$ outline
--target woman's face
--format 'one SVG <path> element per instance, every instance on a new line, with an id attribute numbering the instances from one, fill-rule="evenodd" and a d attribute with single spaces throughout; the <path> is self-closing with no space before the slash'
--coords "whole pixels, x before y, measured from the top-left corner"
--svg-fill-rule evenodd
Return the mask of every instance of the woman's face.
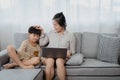
<path id="1" fill-rule="evenodd" d="M 53 20 L 53 24 L 55 31 L 59 33 L 60 32 L 64 30 L 64 28 L 58 24 L 59 23 L 55 20 Z"/>

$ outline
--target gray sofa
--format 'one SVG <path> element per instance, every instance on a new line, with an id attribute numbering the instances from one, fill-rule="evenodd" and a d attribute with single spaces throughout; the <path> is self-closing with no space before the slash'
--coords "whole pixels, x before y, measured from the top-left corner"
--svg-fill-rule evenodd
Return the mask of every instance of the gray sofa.
<path id="1" fill-rule="evenodd" d="M 117 43 L 115 46 L 113 52 L 110 53 L 110 52 L 111 51 L 113 46 L 109 45 L 111 44 L 115 44 L 116 43 L 110 43 L 108 44 L 105 42 L 104 41 L 104 39 L 100 39 L 101 34 L 102 35 L 105 35 L 115 37 L 115 41 L 113 38 L 114 42 L 115 42 L 117 36 L 118 37 L 120 36 L 116 34 L 107 33 L 107 34 L 88 32 L 79 33 L 81 32 L 76 32 L 74 33 L 76 40 L 76 54 L 82 54 L 84 57 L 84 59 L 82 63 L 81 64 L 81 59 L 78 58 L 80 57 L 76 57 L 79 59 L 73 59 L 73 62 L 65 65 L 67 70 L 67 72 L 66 79 L 71 80 L 120 80 L 120 65 L 118 63 L 120 62 L 115 63 L 115 59 L 114 61 L 113 58 L 118 59 L 120 54 L 119 52 L 117 58 L 115 55 L 112 59 L 112 57 L 109 59 L 110 55 L 106 55 L 109 57 L 107 58 L 103 56 L 102 55 L 102 59 L 100 55 L 98 55 L 98 54 L 108 52 L 106 52 L 105 48 L 110 48 L 107 49 L 111 55 L 114 55 L 111 53 L 115 53 L 117 49 L 118 51 L 119 49 Z M 0 65 L 2 69 L 2 65 L 8 62 L 9 58 L 7 54 L 6 50 L 4 50 L 0 52 Z M 25 33 L 19 33 L 15 34 L 15 40 L 16 38 L 20 41 L 15 42 L 17 48 L 18 48 L 22 40 L 26 39 L 27 37 Z M 104 44 L 103 42 L 102 48 L 100 45 L 100 40 L 103 40 Z M 42 71 L 43 69 L 44 71 L 45 67 L 43 64 L 41 67 Z M 103 46 L 105 44 L 109 46 L 105 47 Z M 54 80 L 58 80 L 56 76 Z M 101 50 L 99 49 L 103 49 L 103 52 Z M 75 63 L 73 66 L 72 63 Z M 76 61 L 78 62 L 74 62 L 74 61 L 78 60 Z M 111 41 L 107 41 L 110 42 L 112 42 Z M 117 45 L 118 47 L 117 48 L 116 46 Z M 109 40 L 109 38 L 107 39 Z M 111 50 L 109 51 L 109 49 Z"/>

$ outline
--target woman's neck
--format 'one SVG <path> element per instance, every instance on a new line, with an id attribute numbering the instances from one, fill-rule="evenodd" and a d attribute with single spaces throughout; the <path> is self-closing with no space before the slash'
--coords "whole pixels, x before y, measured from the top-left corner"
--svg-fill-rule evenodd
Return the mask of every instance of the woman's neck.
<path id="1" fill-rule="evenodd" d="M 62 35 L 64 33 L 65 29 L 63 29 L 59 32 L 57 33 L 60 35 Z"/>

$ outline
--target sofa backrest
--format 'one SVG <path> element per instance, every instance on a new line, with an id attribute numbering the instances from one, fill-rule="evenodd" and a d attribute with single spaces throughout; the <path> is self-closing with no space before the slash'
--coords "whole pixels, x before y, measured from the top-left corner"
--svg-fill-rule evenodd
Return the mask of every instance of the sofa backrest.
<path id="1" fill-rule="evenodd" d="M 98 50 L 98 43 L 99 33 L 87 32 L 83 32 L 82 35 L 82 39 L 81 52 L 84 56 L 85 57 L 92 58 L 96 58 L 97 56 L 97 54 L 96 54 Z"/>
<path id="2" fill-rule="evenodd" d="M 28 38 L 27 33 L 15 33 L 14 36 L 14 41 L 16 49 L 18 49 L 21 45 L 22 41 L 23 41 Z"/>
<path id="3" fill-rule="evenodd" d="M 81 33 L 79 32 L 75 32 L 74 34 L 76 41 L 76 51 L 77 53 L 81 53 L 85 56 L 83 57 L 92 58 L 96 58 L 97 56 L 98 47 L 99 43 L 99 36 L 100 34 L 99 33 L 89 32 L 85 32 Z M 19 48 L 23 40 L 24 40 L 28 38 L 27 33 L 15 33 L 14 35 L 14 39 L 15 47 L 18 48 Z M 116 34 L 105 34 L 107 35 L 111 35 L 116 36 Z"/>
<path id="4" fill-rule="evenodd" d="M 79 32 L 75 32 L 74 34 L 76 41 L 76 45 L 75 50 L 76 48 L 76 53 L 80 53 L 81 51 L 81 44 L 82 34 Z"/>

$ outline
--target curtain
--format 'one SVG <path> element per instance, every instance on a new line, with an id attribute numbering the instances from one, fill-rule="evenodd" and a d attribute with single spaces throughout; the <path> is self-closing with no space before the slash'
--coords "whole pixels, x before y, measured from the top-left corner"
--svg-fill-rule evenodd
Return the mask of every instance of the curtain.
<path id="1" fill-rule="evenodd" d="M 100 33 L 104 32 L 119 33 L 120 31 L 120 0 L 0 0 L 0 33 L 1 39 L 0 37 L 1 45 L 7 45 L 7 44 L 12 42 L 13 44 L 13 34 L 16 32 L 27 32 L 28 27 L 32 25 L 40 25 L 44 28 L 46 32 L 49 32 L 52 28 L 53 30 L 52 20 L 53 16 L 57 13 L 59 12 L 63 12 L 66 18 L 67 22 L 67 29 L 72 32 L 87 32 L 85 31 L 94 32 L 100 32 Z M 5 43 L 4 44 L 4 40 L 8 39 L 10 40 Z M 5 34 L 10 37 L 4 37 Z M 9 29 L 11 30 L 8 30 Z"/>
<path id="2" fill-rule="evenodd" d="M 65 14 L 67 21 L 68 29 L 74 32 L 75 31 L 82 31 L 80 32 L 87 31 L 99 32 L 110 31 L 108 32 L 112 31 L 115 32 L 119 25 L 120 17 L 120 0 L 0 0 L 0 13 L 1 20 L 0 18 L 1 23 L 6 23 L 19 24 L 28 25 L 26 26 L 33 25 L 42 25 L 48 32 L 51 28 L 52 30 L 52 18 L 55 14 L 59 12 L 63 12 Z M 25 26 L 22 28 L 21 28 L 22 30 Z M 111 31 L 110 29 L 111 27 Z"/>

